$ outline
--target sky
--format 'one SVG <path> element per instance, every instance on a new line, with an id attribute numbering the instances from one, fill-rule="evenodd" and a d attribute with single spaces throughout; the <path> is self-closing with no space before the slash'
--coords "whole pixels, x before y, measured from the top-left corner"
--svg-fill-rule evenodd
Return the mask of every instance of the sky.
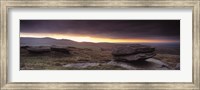
<path id="1" fill-rule="evenodd" d="M 95 43 L 102 42 L 123 43 L 175 43 L 180 42 L 180 20 L 20 20 L 20 37 L 28 37 L 39 38 L 48 37 L 58 39 L 66 39 L 73 40 L 79 42 L 97 42 Z"/>

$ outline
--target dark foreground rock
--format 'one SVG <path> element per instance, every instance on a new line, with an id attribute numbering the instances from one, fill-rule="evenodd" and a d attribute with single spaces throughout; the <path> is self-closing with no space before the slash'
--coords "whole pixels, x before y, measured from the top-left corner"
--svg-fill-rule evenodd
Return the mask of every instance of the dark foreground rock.
<path id="1" fill-rule="evenodd" d="M 29 48 L 29 46 L 20 46 L 20 48 L 25 49 Z"/>
<path id="2" fill-rule="evenodd" d="M 153 53 L 138 53 L 140 54 L 131 55 L 117 56 L 114 57 L 114 60 L 121 61 L 134 61 L 141 60 L 145 60 L 149 58 L 151 58 L 157 54 Z"/>
<path id="3" fill-rule="evenodd" d="M 27 48 L 28 52 L 31 53 L 38 54 L 50 52 L 52 50 L 48 47 L 31 47 Z"/>
<path id="4" fill-rule="evenodd" d="M 51 51 L 61 52 L 67 54 L 69 54 L 69 50 L 65 47 L 53 46 L 51 47 Z"/>
<path id="5" fill-rule="evenodd" d="M 134 45 L 130 45 L 118 47 L 114 48 L 113 52 L 112 53 L 113 56 L 121 56 L 128 55 L 132 55 L 140 53 L 150 53 L 155 51 L 155 48 L 149 46 L 137 44 L 132 44 Z"/>
<path id="6" fill-rule="evenodd" d="M 132 45 L 120 47 L 115 48 L 112 53 L 113 56 L 116 61 L 136 61 L 138 60 L 143 61 L 149 58 L 151 58 L 157 54 L 154 53 L 155 49 L 155 48 L 149 46 L 137 44 L 133 45 Z"/>

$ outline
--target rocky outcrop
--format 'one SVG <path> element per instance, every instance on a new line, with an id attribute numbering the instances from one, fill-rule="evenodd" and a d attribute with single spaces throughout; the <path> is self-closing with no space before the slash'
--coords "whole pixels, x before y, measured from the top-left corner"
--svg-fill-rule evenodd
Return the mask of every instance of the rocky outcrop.
<path id="1" fill-rule="evenodd" d="M 114 48 L 114 51 L 113 49 L 112 53 L 114 60 L 108 63 L 108 64 L 113 65 L 119 66 L 125 68 L 129 70 L 167 70 L 172 69 L 167 64 L 162 62 L 162 61 L 152 58 L 153 57 L 156 55 L 155 50 L 155 48 L 149 46 L 137 44 L 133 44 L 135 45 L 122 46 Z"/>
<path id="2" fill-rule="evenodd" d="M 122 46 L 114 48 L 114 49 L 112 53 L 114 56 L 118 56 L 131 55 L 141 53 L 150 53 L 156 50 L 155 49 L 155 48 L 149 46 L 137 44 L 133 44 L 133 45 Z"/>
<path id="3" fill-rule="evenodd" d="M 52 50 L 48 47 L 30 47 L 26 49 L 29 51 L 27 52 L 32 53 L 38 54 L 50 52 Z"/>
<path id="4" fill-rule="evenodd" d="M 29 48 L 31 46 L 20 46 L 20 48 L 25 49 Z"/>
<path id="5" fill-rule="evenodd" d="M 56 46 L 52 46 L 51 49 L 51 51 L 59 52 L 67 54 L 69 54 L 69 50 L 65 47 Z"/>
<path id="6" fill-rule="evenodd" d="M 137 44 L 132 45 L 120 47 L 113 48 L 115 49 L 113 50 L 112 54 L 114 58 L 114 60 L 119 61 L 139 61 L 137 60 L 143 61 L 149 58 L 151 58 L 157 54 L 154 53 L 155 49 L 155 48 L 149 46 Z"/>
<path id="7" fill-rule="evenodd" d="M 154 56 L 155 56 L 155 53 L 138 53 L 140 54 L 129 55 L 119 56 L 115 56 L 114 59 L 118 61 L 134 61 L 141 60 L 145 60 Z"/>

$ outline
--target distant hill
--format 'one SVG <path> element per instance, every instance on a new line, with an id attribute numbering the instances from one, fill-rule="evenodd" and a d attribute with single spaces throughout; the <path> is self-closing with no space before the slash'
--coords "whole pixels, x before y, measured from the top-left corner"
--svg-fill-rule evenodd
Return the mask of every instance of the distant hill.
<path id="1" fill-rule="evenodd" d="M 82 47 L 86 48 L 84 47 L 88 48 L 86 47 L 91 48 L 111 48 L 116 45 L 120 45 L 121 44 L 107 43 L 100 43 L 84 42 L 78 42 L 66 39 L 55 39 L 47 37 L 45 38 L 35 38 L 25 37 L 21 37 L 20 40 L 20 46 L 50 46 L 54 45 L 59 46 L 69 46 L 78 47 Z"/>
<path id="2" fill-rule="evenodd" d="M 78 42 L 72 41 L 73 40 L 61 39 L 56 39 L 45 37 L 47 38 L 35 38 L 25 37 L 21 37 L 20 40 L 20 46 L 48 46 L 55 45 L 62 46 L 78 44 Z"/>
<path id="3" fill-rule="evenodd" d="M 102 49 L 100 50 L 111 50 L 113 47 L 118 46 L 126 45 L 130 45 L 131 44 L 110 43 L 100 43 L 84 42 L 78 42 L 66 39 L 55 39 L 47 37 L 45 38 L 35 38 L 25 37 L 21 37 L 20 40 L 20 46 L 50 46 L 54 45 L 59 46 L 69 46 L 83 48 Z M 167 53 L 180 54 L 180 44 L 178 43 L 138 43 L 141 44 L 152 46 L 156 48 L 156 52 L 161 53 Z"/>

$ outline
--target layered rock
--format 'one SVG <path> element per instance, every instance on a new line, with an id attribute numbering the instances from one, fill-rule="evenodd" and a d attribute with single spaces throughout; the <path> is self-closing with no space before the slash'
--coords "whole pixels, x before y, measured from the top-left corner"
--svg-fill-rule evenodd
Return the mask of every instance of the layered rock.
<path id="1" fill-rule="evenodd" d="M 26 49 L 29 51 L 27 52 L 32 53 L 39 54 L 49 52 L 52 50 L 48 47 L 30 47 Z"/>
<path id="2" fill-rule="evenodd" d="M 155 53 L 141 53 L 132 55 L 119 56 L 115 56 L 114 59 L 118 61 L 132 61 L 141 60 L 145 60 L 152 57 L 156 55 Z"/>
<path id="3" fill-rule="evenodd" d="M 63 47 L 56 46 L 52 46 L 51 49 L 51 51 L 61 52 L 64 53 L 69 54 L 69 50 L 67 48 Z"/>
<path id="4" fill-rule="evenodd" d="M 20 48 L 25 49 L 29 48 L 31 46 L 20 46 Z"/>
<path id="5" fill-rule="evenodd" d="M 114 60 L 119 61 L 134 61 L 145 60 L 149 58 L 151 58 L 157 54 L 154 53 L 155 49 L 155 48 L 149 46 L 137 44 L 135 44 L 133 45 L 125 46 L 121 47 L 117 47 L 113 50 L 112 54 L 114 58 Z"/>

